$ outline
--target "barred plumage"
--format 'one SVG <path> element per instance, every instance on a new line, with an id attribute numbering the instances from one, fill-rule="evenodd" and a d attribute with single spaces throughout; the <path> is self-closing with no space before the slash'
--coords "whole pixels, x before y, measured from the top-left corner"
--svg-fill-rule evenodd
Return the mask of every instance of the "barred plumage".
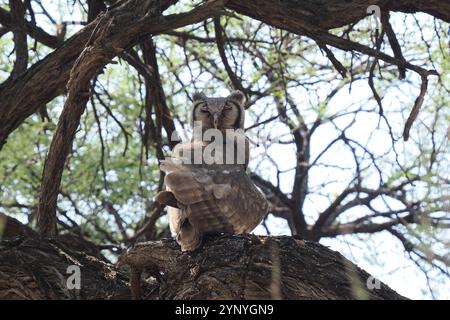
<path id="1" fill-rule="evenodd" d="M 202 236 L 205 232 L 224 232 L 237 234 L 251 232 L 267 214 L 268 204 L 263 194 L 258 190 L 245 172 L 249 158 L 249 144 L 242 130 L 236 133 L 237 137 L 223 139 L 222 151 L 218 149 L 213 150 L 214 163 L 210 164 L 202 163 L 192 163 L 194 159 L 193 150 L 197 147 L 203 152 L 207 152 L 212 142 L 203 140 L 203 134 L 210 129 L 218 130 L 225 135 L 226 129 L 243 129 L 245 113 L 243 106 L 243 93 L 236 91 L 226 98 L 209 98 L 201 93 L 196 93 L 193 98 L 194 102 L 192 114 L 192 123 L 199 121 L 202 126 L 202 135 L 193 137 L 191 142 L 179 145 L 172 158 L 161 162 L 160 168 L 167 173 L 165 179 L 166 190 L 157 196 L 156 201 L 169 206 L 168 211 L 171 232 L 175 236 L 183 251 L 193 250 L 200 245 Z M 232 163 L 221 164 L 220 159 L 226 161 L 226 147 L 231 145 L 233 152 Z M 239 155 L 241 152 L 243 161 L 238 163 Z"/>

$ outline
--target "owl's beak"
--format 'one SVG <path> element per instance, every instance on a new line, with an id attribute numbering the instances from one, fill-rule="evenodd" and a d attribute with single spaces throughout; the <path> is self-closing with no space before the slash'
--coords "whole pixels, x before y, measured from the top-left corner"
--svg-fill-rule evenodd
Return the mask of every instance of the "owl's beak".
<path id="1" fill-rule="evenodd" d="M 217 114 L 213 114 L 213 125 L 215 129 L 218 129 L 219 123 L 219 114 L 215 113 Z"/>

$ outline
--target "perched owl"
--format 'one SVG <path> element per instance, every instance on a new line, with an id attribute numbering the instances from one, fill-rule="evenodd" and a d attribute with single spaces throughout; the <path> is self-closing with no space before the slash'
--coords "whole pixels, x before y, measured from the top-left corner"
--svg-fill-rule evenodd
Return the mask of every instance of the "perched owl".
<path id="1" fill-rule="evenodd" d="M 194 130 L 193 138 L 189 143 L 179 144 L 175 149 L 172 158 L 161 162 L 160 169 L 167 173 L 165 179 L 166 191 L 162 191 L 157 195 L 156 200 L 160 205 L 168 205 L 168 213 L 171 232 L 181 247 L 182 251 L 190 251 L 195 249 L 200 245 L 203 234 L 210 232 L 221 232 L 237 234 L 250 232 L 260 223 L 267 213 L 268 204 L 263 194 L 258 190 L 245 172 L 249 158 L 249 144 L 243 130 L 245 113 L 243 106 L 243 94 L 239 91 L 235 91 L 225 98 L 210 98 L 201 93 L 194 94 L 193 98 L 192 123 Z"/>

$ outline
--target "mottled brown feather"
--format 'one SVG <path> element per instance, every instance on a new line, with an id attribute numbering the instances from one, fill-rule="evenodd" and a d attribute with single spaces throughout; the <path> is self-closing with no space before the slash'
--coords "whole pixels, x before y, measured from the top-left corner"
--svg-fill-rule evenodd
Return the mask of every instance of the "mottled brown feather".
<path id="1" fill-rule="evenodd" d="M 194 161 L 193 150 L 198 147 L 202 151 L 209 144 L 195 137 L 191 142 L 178 145 L 171 158 L 161 162 L 160 169 L 166 172 L 165 182 L 166 190 L 171 192 L 175 198 L 179 208 L 169 207 L 168 213 L 171 232 L 175 236 L 183 251 L 193 250 L 199 246 L 203 234 L 207 232 L 228 232 L 236 234 L 251 232 L 262 220 L 267 213 L 268 203 L 264 196 L 255 186 L 245 171 L 249 158 L 249 146 L 248 139 L 240 140 L 245 143 L 245 163 L 239 164 L 187 164 L 185 160 Z M 244 124 L 243 94 L 239 92 L 233 92 L 228 98 L 210 98 L 198 93 L 194 95 L 194 108 L 192 112 L 193 121 L 201 121 L 204 130 L 213 128 L 211 121 L 212 113 L 223 112 L 219 123 L 221 132 L 225 132 L 225 129 L 242 129 Z M 231 143 L 236 153 L 239 149 L 236 141 L 224 139 L 224 148 Z M 240 134 L 245 137 L 243 130 Z M 220 154 L 223 160 L 224 155 Z"/>

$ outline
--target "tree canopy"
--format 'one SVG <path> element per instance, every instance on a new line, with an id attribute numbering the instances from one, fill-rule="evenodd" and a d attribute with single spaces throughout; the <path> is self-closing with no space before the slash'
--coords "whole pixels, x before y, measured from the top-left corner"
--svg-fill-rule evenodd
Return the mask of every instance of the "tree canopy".
<path id="1" fill-rule="evenodd" d="M 69 233 L 92 242 L 112 261 L 127 246 L 143 239 L 154 240 L 169 236 L 167 217 L 153 203 L 154 196 L 162 189 L 164 177 L 158 166 L 177 142 L 172 139 L 175 133 L 185 141 L 190 137 L 189 119 L 193 92 L 202 90 L 209 95 L 225 95 L 235 88 L 246 95 L 246 131 L 252 143 L 252 154 L 248 173 L 270 202 L 270 212 L 256 232 L 269 234 L 291 234 L 300 238 L 337 246 L 341 242 L 344 255 L 358 263 L 378 264 L 387 273 L 398 268 L 412 268 L 424 278 L 424 295 L 433 298 L 448 297 L 444 287 L 449 284 L 449 259 L 450 193 L 449 160 L 450 116 L 449 41 L 450 1 L 337 1 L 262 0 L 252 1 L 186 1 L 1 0 L 0 5 L 0 191 L 0 211 L 16 218 L 48 237 Z M 370 4 L 381 10 L 371 15 Z M 399 263 L 386 262 L 394 257 Z"/>

